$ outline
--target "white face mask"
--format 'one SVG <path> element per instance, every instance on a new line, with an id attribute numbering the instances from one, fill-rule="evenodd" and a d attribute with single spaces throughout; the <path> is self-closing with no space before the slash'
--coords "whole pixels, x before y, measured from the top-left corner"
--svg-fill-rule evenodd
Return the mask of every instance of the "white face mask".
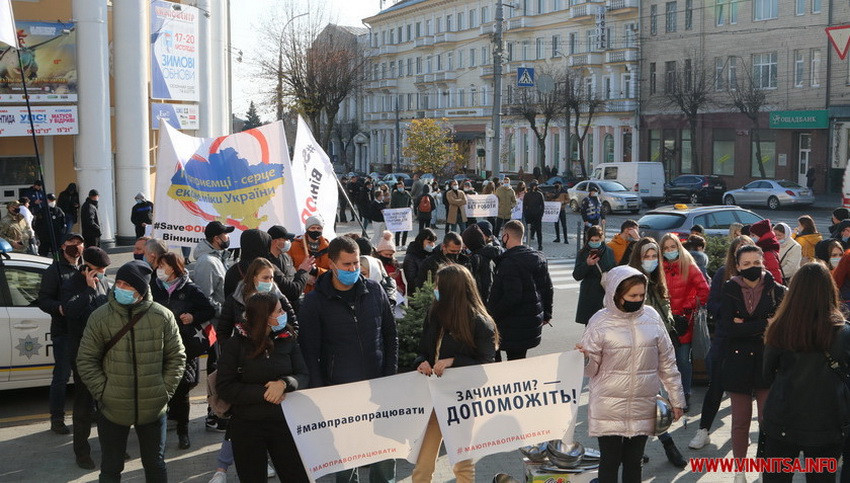
<path id="1" fill-rule="evenodd" d="M 170 276 L 166 273 L 164 269 L 160 268 L 159 267 L 156 271 L 156 273 L 157 277 L 160 281 L 165 282 L 169 279 Z"/>
<path id="2" fill-rule="evenodd" d="M 52 208 L 56 207 L 56 202 L 54 201 L 49 201 L 48 204 L 49 207 Z"/>

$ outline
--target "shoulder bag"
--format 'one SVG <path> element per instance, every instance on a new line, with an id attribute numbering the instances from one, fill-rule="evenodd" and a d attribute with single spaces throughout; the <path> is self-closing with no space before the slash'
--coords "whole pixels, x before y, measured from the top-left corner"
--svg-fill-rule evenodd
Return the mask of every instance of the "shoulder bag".
<path id="1" fill-rule="evenodd" d="M 148 312 L 146 310 L 131 317 L 130 321 L 122 327 L 122 329 L 111 338 L 107 343 L 104 348 L 103 352 L 101 356 L 101 363 L 104 360 L 106 355 L 110 349 L 114 347 L 121 338 L 134 327 L 139 320 Z"/>

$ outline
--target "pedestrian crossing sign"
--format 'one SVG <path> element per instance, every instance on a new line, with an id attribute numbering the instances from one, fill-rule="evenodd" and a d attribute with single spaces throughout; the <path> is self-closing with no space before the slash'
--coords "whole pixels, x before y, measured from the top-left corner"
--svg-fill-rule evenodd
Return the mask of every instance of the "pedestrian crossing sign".
<path id="1" fill-rule="evenodd" d="M 535 87 L 535 69 L 533 68 L 521 67 L 517 69 L 517 87 Z"/>

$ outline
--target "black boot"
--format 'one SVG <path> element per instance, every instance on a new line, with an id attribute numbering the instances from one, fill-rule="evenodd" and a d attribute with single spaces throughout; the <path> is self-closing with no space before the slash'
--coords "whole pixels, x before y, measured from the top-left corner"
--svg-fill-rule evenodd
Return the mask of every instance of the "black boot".
<path id="1" fill-rule="evenodd" d="M 668 460 L 672 465 L 677 467 L 682 468 L 686 467 L 687 463 L 680 452 L 676 447 L 672 439 L 669 439 L 663 443 L 664 449 Z"/>
<path id="2" fill-rule="evenodd" d="M 178 449 L 187 449 L 191 447 L 190 440 L 188 434 L 188 427 L 183 425 L 179 425 L 177 429 L 178 443 Z"/>

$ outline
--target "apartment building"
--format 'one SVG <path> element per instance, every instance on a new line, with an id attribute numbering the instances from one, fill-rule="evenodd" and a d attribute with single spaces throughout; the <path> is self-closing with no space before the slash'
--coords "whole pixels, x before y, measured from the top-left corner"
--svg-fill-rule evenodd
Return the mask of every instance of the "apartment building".
<path id="1" fill-rule="evenodd" d="M 824 29 L 834 20 L 844 23 L 850 18 L 850 3 L 816 0 L 641 0 L 641 16 L 641 158 L 663 162 L 668 178 L 692 172 L 691 155 L 696 152 L 698 173 L 722 175 L 731 188 L 763 177 L 756 154 L 756 139 L 753 120 L 734 106 L 734 97 L 756 90 L 764 94 L 764 100 L 757 116 L 762 164 L 766 178 L 791 180 L 806 185 L 806 172 L 814 167 L 816 175 L 815 192 L 838 188 L 850 153 L 847 146 L 850 110 L 850 73 L 846 60 L 840 61 L 829 44 Z M 692 132 L 687 118 L 673 101 L 682 88 L 697 90 L 704 77 L 708 101 L 697 117 L 696 130 Z"/>
<path id="2" fill-rule="evenodd" d="M 384 168 L 407 163 L 398 153 L 407 124 L 414 118 L 445 118 L 452 125 L 456 142 L 462 146 L 468 169 L 479 171 L 492 167 L 493 39 L 496 2 L 473 0 L 404 0 L 363 21 L 370 27 L 371 65 L 364 100 L 364 124 L 368 130 L 371 166 Z M 504 4 L 503 41 L 502 121 L 500 169 L 505 172 L 530 172 L 539 164 L 537 139 L 525 120 L 513 114 L 510 105 L 518 101 L 517 72 L 520 67 L 533 67 L 539 75 L 570 69 L 580 75 L 584 87 L 606 101 L 593 118 L 585 142 L 584 154 L 588 165 L 604 161 L 638 160 L 637 139 L 638 0 L 581 1 L 577 0 L 520 0 Z M 563 117 L 553 121 L 546 139 L 546 166 L 558 168 L 558 172 L 579 171 L 577 139 L 569 134 Z"/>

